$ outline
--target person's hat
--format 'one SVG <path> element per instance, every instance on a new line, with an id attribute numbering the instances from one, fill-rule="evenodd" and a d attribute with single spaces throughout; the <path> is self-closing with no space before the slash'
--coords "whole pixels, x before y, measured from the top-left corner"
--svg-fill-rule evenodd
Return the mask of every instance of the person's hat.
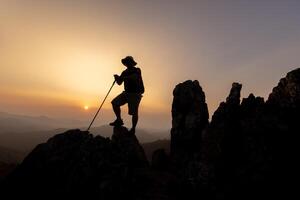
<path id="1" fill-rule="evenodd" d="M 134 60 L 132 56 L 128 56 L 124 58 L 121 60 L 121 61 L 123 65 L 127 66 L 131 66 L 132 67 L 136 65 L 137 64 Z"/>

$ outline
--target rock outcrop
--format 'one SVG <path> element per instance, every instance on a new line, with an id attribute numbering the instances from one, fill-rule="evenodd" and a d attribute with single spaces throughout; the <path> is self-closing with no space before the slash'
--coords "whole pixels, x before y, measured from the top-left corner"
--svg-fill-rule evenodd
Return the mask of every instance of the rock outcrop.
<path id="1" fill-rule="evenodd" d="M 172 117 L 171 142 L 171 156 L 181 162 L 183 162 L 195 153 L 200 151 L 201 141 L 201 135 L 202 131 L 208 124 L 208 119 L 209 117 L 207 105 L 205 99 L 205 95 L 198 81 L 193 81 L 189 80 L 179 84 L 176 86 L 173 92 Z"/>
<path id="2" fill-rule="evenodd" d="M 286 77 L 281 79 L 277 86 L 273 89 L 272 93 L 269 96 L 267 103 L 276 106 L 283 108 L 299 108 L 300 106 L 300 94 L 299 96 L 300 90 L 300 68 L 297 69 L 292 71 L 288 73 Z"/>
<path id="3" fill-rule="evenodd" d="M 135 136 L 128 135 L 128 130 L 124 127 L 119 127 L 114 129 L 112 140 L 98 136 L 94 137 L 88 132 L 77 130 L 71 130 L 53 137 L 49 139 L 46 143 L 38 145 L 25 159 L 21 165 L 9 176 L 5 185 L 6 191 L 12 196 L 21 194 L 25 197 L 38 197 L 41 195 L 46 198 L 66 197 L 67 198 L 96 198 L 112 199 L 116 198 L 133 197 L 143 191 L 140 188 L 139 178 L 136 174 L 136 171 L 146 169 L 149 165 L 143 150 Z"/>
<path id="4" fill-rule="evenodd" d="M 299 131 L 299 122 L 300 106 L 299 102 L 300 94 L 299 90 L 300 84 L 299 68 L 287 74 L 286 78 L 281 79 L 277 87 L 274 88 L 265 104 L 263 97 L 255 97 L 252 93 L 240 103 L 240 98 L 241 84 L 233 83 L 231 91 L 225 102 L 222 102 L 214 114 L 208 128 L 203 131 L 201 156 L 190 162 L 191 166 L 187 179 L 193 179 L 195 187 L 204 189 L 207 198 L 211 199 L 223 199 L 236 198 L 241 199 L 272 198 L 284 193 L 287 195 L 292 187 L 289 183 L 297 170 L 293 169 L 295 154 L 291 147 L 295 146 L 294 142 Z"/>
<path id="5" fill-rule="evenodd" d="M 212 120 L 208 128 L 204 131 L 203 136 L 203 142 L 202 151 L 206 153 L 201 154 L 206 157 L 202 158 L 205 160 L 214 160 L 224 151 L 225 145 L 232 146 L 228 143 L 234 140 L 236 140 L 239 134 L 240 125 L 239 121 L 240 107 L 240 94 L 242 85 L 238 83 L 233 83 L 229 95 L 226 99 L 226 102 L 222 102 L 217 109 L 212 117 Z M 226 140 L 229 142 L 222 142 Z"/>

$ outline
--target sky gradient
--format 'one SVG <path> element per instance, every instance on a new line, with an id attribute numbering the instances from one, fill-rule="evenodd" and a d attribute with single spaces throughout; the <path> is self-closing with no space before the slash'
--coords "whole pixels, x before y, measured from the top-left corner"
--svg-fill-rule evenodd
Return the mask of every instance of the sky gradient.
<path id="1" fill-rule="evenodd" d="M 150 127 L 154 124 L 158 127 L 165 128 L 171 126 L 171 114 L 172 92 L 175 85 L 188 79 L 198 79 L 205 92 L 211 116 L 218 105 L 228 95 L 232 82 L 237 81 L 243 84 L 242 95 L 244 97 L 252 93 L 266 98 L 272 89 L 287 72 L 299 66 L 300 60 L 300 1 L 294 0 L 279 1 L 275 0 L 255 0 L 251 1 L 235 0 L 218 1 L 210 0 L 179 1 L 155 0 L 151 1 L 123 0 L 100 1 L 90 0 L 81 1 L 75 0 L 0 0 L 0 111 L 23 114 L 73 118 L 86 120 L 91 118 L 113 81 L 113 74 L 120 73 L 124 69 L 119 60 L 128 55 L 132 55 L 142 70 L 146 91 L 141 104 L 141 126 Z M 105 123 L 112 118 L 112 111 L 109 103 L 113 97 L 122 91 L 123 87 L 115 87 L 107 101 L 103 114 L 106 119 L 96 123 Z M 91 108 L 86 111 L 82 108 L 87 105 Z"/>

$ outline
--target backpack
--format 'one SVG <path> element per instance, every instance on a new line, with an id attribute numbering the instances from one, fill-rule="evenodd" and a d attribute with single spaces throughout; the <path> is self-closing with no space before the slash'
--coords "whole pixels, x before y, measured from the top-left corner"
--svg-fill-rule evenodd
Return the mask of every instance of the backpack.
<path id="1" fill-rule="evenodd" d="M 139 91 L 142 95 L 145 91 L 145 90 L 142 78 L 141 71 L 138 67 L 137 70 L 139 75 L 138 78 L 138 85 L 137 83 L 138 87 L 138 93 Z"/>

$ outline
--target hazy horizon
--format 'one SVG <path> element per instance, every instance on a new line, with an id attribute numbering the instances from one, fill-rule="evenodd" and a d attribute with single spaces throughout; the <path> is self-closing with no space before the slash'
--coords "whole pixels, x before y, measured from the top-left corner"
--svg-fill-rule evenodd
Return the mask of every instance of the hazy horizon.
<path id="1" fill-rule="evenodd" d="M 288 71 L 299 67 L 300 36 L 300 2 L 292 0 L 280 1 L 275 0 L 271 2 L 267 0 L 254 1 L 234 0 L 222 1 L 194 0 L 182 1 L 127 1 L 115 0 L 111 1 L 79 0 L 0 0 L 0 94 L 0 111 L 31 116 L 47 116 L 55 118 L 67 118 L 85 121 L 90 121 L 113 80 L 113 74 L 120 74 L 124 69 L 119 60 L 128 55 L 132 55 L 142 70 L 146 90 L 141 105 L 139 127 L 156 127 L 160 129 L 167 129 L 171 127 L 172 92 L 175 85 L 188 79 L 199 81 L 205 93 L 211 116 L 221 101 L 224 101 L 229 92 L 232 82 L 239 82 L 243 84 L 242 97 L 246 97 L 250 93 L 267 98 L 272 89 Z M 113 97 L 122 91 L 123 87 L 116 86 L 110 95 L 95 125 L 106 124 L 114 118 L 110 103 Z M 122 109 L 124 118 L 128 121 L 127 106 Z M 89 109 L 85 110 L 86 105 Z"/>
<path id="2" fill-rule="evenodd" d="M 17 120 L 21 119 L 25 119 L 25 122 L 28 119 L 38 120 L 36 119 L 45 120 L 50 120 L 53 124 L 52 129 L 50 129 L 46 127 L 40 130 L 47 130 L 61 129 L 72 128 L 74 129 L 79 128 L 83 130 L 88 127 L 92 119 L 90 118 L 79 118 L 79 119 L 72 117 L 56 117 L 44 115 L 33 115 L 22 113 L 12 113 L 4 112 L 0 110 L 0 123 L 4 118 L 5 120 L 10 119 L 14 119 L 15 116 Z M 161 120 L 158 115 L 158 119 L 153 119 L 153 115 L 146 115 L 145 117 L 147 122 L 152 121 L 153 124 L 158 124 L 155 126 L 153 126 L 143 123 L 137 128 L 140 129 L 155 131 L 165 131 L 170 130 L 171 127 L 168 127 L 169 123 L 161 124 L 157 123 Z M 109 126 L 108 122 L 112 119 L 114 118 L 113 113 L 107 113 L 111 111 L 109 110 L 104 110 L 104 114 L 100 112 L 93 125 L 91 128 L 105 126 Z M 131 123 L 131 119 L 129 117 L 125 117 L 124 124 L 125 122 L 124 126 L 130 127 Z M 54 124 L 58 124 L 57 126 Z M 0 134 L 2 130 L 0 130 Z M 0 127 L 1 129 L 1 124 Z M 26 131 L 28 130 L 23 130 Z"/>
<path id="3" fill-rule="evenodd" d="M 76 121 L 72 119 L 56 118 L 50 118 L 46 116 L 37 116 L 19 115 L 8 113 L 0 112 L 0 162 L 6 160 L 15 162 L 19 162 L 37 145 L 46 142 L 50 138 L 57 134 L 63 133 L 69 130 L 81 129 L 81 131 L 85 131 L 91 121 Z M 147 127 L 139 126 L 136 131 L 137 137 L 141 144 L 145 144 L 151 142 L 170 139 L 170 130 L 159 127 Z M 106 138 L 111 138 L 114 129 L 106 123 L 103 123 L 103 118 L 101 123 L 94 123 L 89 132 L 95 136 L 99 135 Z"/>

